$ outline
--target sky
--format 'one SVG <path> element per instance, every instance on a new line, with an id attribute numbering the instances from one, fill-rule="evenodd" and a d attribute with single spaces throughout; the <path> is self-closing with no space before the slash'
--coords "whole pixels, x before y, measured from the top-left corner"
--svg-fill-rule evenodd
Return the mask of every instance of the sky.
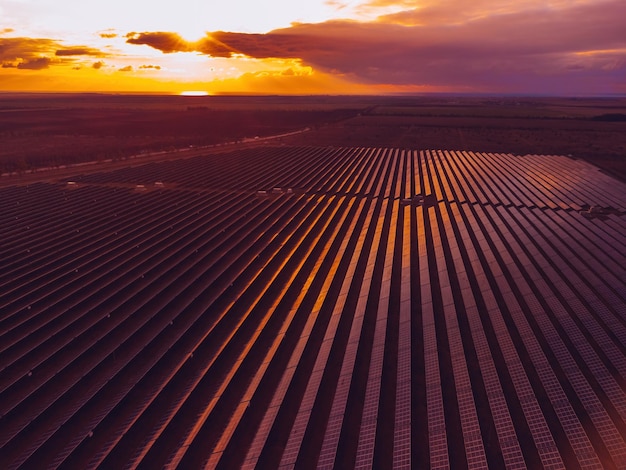
<path id="1" fill-rule="evenodd" d="M 433 92 L 556 95 L 601 95 L 626 93 L 626 0 L 356 0 L 231 0 L 218 2 L 213 0 L 0 0 L 0 91 L 89 92 L 119 92 L 299 94 L 372 94 Z"/>

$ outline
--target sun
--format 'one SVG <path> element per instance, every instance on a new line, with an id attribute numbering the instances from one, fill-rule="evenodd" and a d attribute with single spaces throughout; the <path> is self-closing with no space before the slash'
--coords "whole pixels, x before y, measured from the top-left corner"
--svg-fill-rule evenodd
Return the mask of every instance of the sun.
<path id="1" fill-rule="evenodd" d="M 189 42 L 195 42 L 200 40 L 207 35 L 207 30 L 206 25 L 199 20 L 193 21 L 188 20 L 181 24 L 178 24 L 175 30 L 182 37 Z"/>
<path id="2" fill-rule="evenodd" d="M 189 91 L 183 91 L 179 94 L 182 96 L 209 96 L 210 93 L 208 91 L 198 90 L 193 90 Z"/>

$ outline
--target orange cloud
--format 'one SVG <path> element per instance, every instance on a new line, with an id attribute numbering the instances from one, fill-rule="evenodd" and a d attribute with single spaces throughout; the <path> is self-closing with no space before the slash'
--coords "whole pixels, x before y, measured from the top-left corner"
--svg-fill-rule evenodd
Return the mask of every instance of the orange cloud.
<path id="1" fill-rule="evenodd" d="M 306 73 L 289 68 L 282 71 L 270 72 L 265 71 L 253 73 L 246 73 L 236 78 L 216 80 L 206 84 L 206 89 L 215 94 L 226 93 L 300 95 L 305 94 L 370 94 L 380 92 L 376 88 L 368 85 L 355 83 L 339 76 L 310 71 Z"/>
<path id="2" fill-rule="evenodd" d="M 51 59 L 45 57 L 41 57 L 35 59 L 25 60 L 17 64 L 16 68 L 20 69 L 31 70 L 38 70 L 47 69 L 50 65 Z"/>
<path id="3" fill-rule="evenodd" d="M 336 0 L 326 0 L 324 3 L 329 6 L 337 10 L 342 10 L 348 7 L 349 3 Z"/>
<path id="4" fill-rule="evenodd" d="M 32 38 L 16 37 L 14 38 L 0 38 L 0 60 L 3 68 L 15 68 L 25 70 L 39 70 L 46 69 L 53 65 L 61 65 L 72 64 L 74 60 L 73 56 L 87 55 L 101 57 L 107 55 L 96 49 L 82 46 L 74 47 L 64 47 L 57 41 L 51 39 L 41 38 Z"/>
<path id="5" fill-rule="evenodd" d="M 90 56 L 101 57 L 105 55 L 102 51 L 92 48 L 81 46 L 79 47 L 75 47 L 67 48 L 56 50 L 55 55 L 58 56 L 77 56 L 86 55 Z"/>
<path id="6" fill-rule="evenodd" d="M 118 37 L 118 34 L 112 31 L 106 31 L 104 32 L 100 32 L 99 35 L 101 38 L 106 39 L 110 39 Z"/>
<path id="7" fill-rule="evenodd" d="M 28 38 L 20 37 L 14 38 L 0 38 L 0 60 L 5 61 L 12 61 L 20 59 L 29 60 L 54 51 L 58 46 L 57 42 L 49 39 Z"/>

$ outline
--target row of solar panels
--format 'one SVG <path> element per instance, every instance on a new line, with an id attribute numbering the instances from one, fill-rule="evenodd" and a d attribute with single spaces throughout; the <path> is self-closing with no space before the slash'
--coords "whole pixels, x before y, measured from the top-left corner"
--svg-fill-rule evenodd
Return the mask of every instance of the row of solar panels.
<path id="1" fill-rule="evenodd" d="M 281 147 L 148 165 L 78 178 L 78 189 L 48 183 L 0 190 L 5 216 L 0 222 L 2 252 L 0 340 L 0 461 L 8 467 L 59 466 L 74 468 L 135 466 L 286 467 L 306 465 L 352 467 L 539 466 L 619 466 L 626 458 L 626 309 L 624 216 L 609 213 L 605 220 L 586 219 L 576 212 L 581 203 L 620 207 L 624 186 L 569 158 L 382 149 L 285 148 Z M 140 193 L 118 186 L 164 181 L 164 189 Z M 259 199 L 257 189 L 295 187 L 296 192 Z M 433 204 L 403 204 L 402 199 L 435 194 Z"/>

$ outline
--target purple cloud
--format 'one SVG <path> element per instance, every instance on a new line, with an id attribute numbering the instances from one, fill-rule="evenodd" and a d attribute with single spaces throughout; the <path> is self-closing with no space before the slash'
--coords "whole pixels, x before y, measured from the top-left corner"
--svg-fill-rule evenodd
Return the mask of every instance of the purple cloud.
<path id="1" fill-rule="evenodd" d="M 196 42 L 185 41 L 180 35 L 171 32 L 133 33 L 127 36 L 127 43 L 148 45 L 166 53 L 195 51 L 214 57 L 232 57 L 240 54 L 255 58 L 285 58 L 298 59 L 320 71 L 344 76 L 358 82 L 397 85 L 432 85 L 478 91 L 561 92 L 609 92 L 622 88 L 626 71 L 626 38 L 623 19 L 626 15 L 626 1 L 610 0 L 560 10 L 538 9 L 483 17 L 453 24 L 430 24 L 406 26 L 397 23 L 400 15 L 417 15 L 412 10 L 382 18 L 377 22 L 332 21 L 316 24 L 298 24 L 264 34 L 249 34 L 217 31 Z"/>

